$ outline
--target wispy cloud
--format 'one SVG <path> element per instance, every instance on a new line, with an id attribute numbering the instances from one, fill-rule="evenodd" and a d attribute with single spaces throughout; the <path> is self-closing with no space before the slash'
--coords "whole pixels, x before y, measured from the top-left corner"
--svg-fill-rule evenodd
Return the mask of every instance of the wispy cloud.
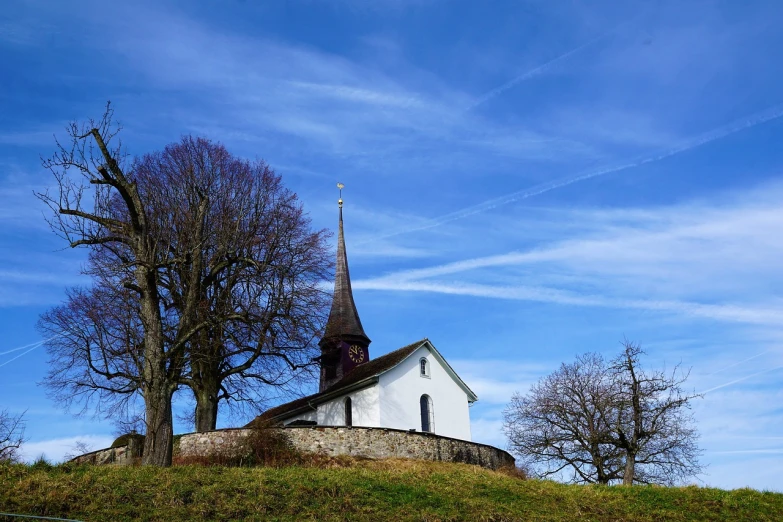
<path id="1" fill-rule="evenodd" d="M 714 304 L 683 301 L 610 298 L 598 295 L 583 295 L 546 287 L 510 286 L 502 286 L 471 284 L 456 282 L 447 283 L 399 280 L 382 278 L 374 280 L 361 280 L 352 284 L 354 289 L 435 293 L 488 298 L 518 300 L 565 305 L 625 309 L 647 310 L 713 320 L 762 325 L 777 325 L 783 311 L 783 307 L 769 308 Z"/>
<path id="2" fill-rule="evenodd" d="M 115 16 L 90 21 L 99 33 L 111 27 L 112 36 L 108 44 L 135 73 L 131 82 L 143 77 L 145 82 L 162 89 L 187 89 L 183 102 L 198 98 L 204 109 L 195 115 L 179 107 L 185 103 L 174 103 L 166 109 L 167 121 L 172 115 L 185 126 L 209 128 L 230 118 L 233 132 L 251 136 L 263 136 L 264 141 L 278 144 L 275 158 L 286 162 L 298 156 L 288 149 L 308 144 L 313 152 L 348 157 L 355 168 L 386 172 L 414 164 L 469 168 L 475 161 L 473 152 L 484 152 L 483 165 L 491 158 L 562 162 L 570 158 L 589 158 L 595 153 L 575 136 L 567 138 L 543 130 L 542 124 L 499 122 L 462 112 L 471 96 L 410 63 L 400 65 L 405 74 L 391 74 L 369 59 L 350 59 L 300 44 L 219 31 L 175 10 L 161 6 L 125 8 L 117 5 Z M 145 114 L 145 118 L 159 119 L 160 114 Z M 460 151 L 454 151 L 454 143 L 460 144 Z"/>
<path id="3" fill-rule="evenodd" d="M 658 311 L 692 317 L 759 325 L 777 325 L 783 310 L 783 303 L 769 292 L 769 284 L 783 283 L 777 263 L 783 254 L 783 213 L 777 201 L 783 193 L 783 186 L 772 184 L 731 196 L 717 197 L 712 203 L 697 201 L 659 209 L 574 210 L 553 216 L 559 223 L 580 222 L 579 229 L 564 228 L 552 238 L 531 249 L 467 259 L 421 268 L 413 268 L 353 282 L 356 289 L 421 292 L 554 303 L 571 306 L 604 307 Z M 509 223 L 508 230 L 527 230 L 525 223 Z M 513 233 L 509 232 L 506 240 L 513 241 Z M 563 233 L 572 237 L 563 239 Z"/>
<path id="4" fill-rule="evenodd" d="M 324 97 L 351 102 L 374 105 L 397 107 L 424 107 L 426 104 L 416 96 L 413 96 L 409 93 L 403 93 L 396 95 L 392 93 L 351 86 L 322 83 L 317 83 L 301 81 L 293 81 L 289 84 L 295 88 L 299 88 Z"/>
<path id="5" fill-rule="evenodd" d="M 479 97 L 466 107 L 466 111 L 472 110 L 519 84 L 534 77 L 544 74 L 569 58 L 592 46 L 598 42 L 606 38 L 628 23 L 624 22 L 572 49 L 542 64 L 520 74 L 503 84 L 488 91 Z"/>
<path id="6" fill-rule="evenodd" d="M 625 163 L 594 169 L 571 176 L 540 184 L 530 188 L 485 201 L 481 203 L 432 219 L 424 224 L 388 234 L 378 236 L 378 240 L 429 229 L 457 220 L 463 219 L 505 205 L 539 195 L 583 181 L 598 177 L 639 167 L 648 163 L 656 162 L 720 139 L 730 135 L 779 118 L 783 115 L 783 104 L 779 104 L 719 127 L 710 130 L 705 133 L 687 139 L 668 149 L 651 154 L 643 155 Z"/>
<path id="7" fill-rule="evenodd" d="M 36 251 L 34 257 L 29 260 L 19 259 L 12 255 L 0 256 L 0 261 L 14 269 L 0 271 L 0 308 L 34 305 L 48 305 L 56 303 L 62 300 L 62 292 L 65 287 L 88 284 L 89 278 L 80 275 L 80 262 L 83 256 L 84 252 L 69 253 L 70 255 L 61 254 L 60 258 L 48 252 L 44 253 Z M 55 266 L 59 270 L 52 270 Z"/>
<path id="8" fill-rule="evenodd" d="M 718 451 L 714 451 L 710 453 L 717 454 L 775 454 L 783 454 L 783 448 L 768 448 L 764 449 L 740 450 Z"/>

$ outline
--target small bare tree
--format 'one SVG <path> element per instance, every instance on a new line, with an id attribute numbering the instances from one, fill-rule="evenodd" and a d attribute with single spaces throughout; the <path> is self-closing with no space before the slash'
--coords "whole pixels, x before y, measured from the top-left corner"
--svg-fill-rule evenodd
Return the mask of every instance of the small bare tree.
<path id="1" fill-rule="evenodd" d="M 606 362 L 599 354 L 586 354 L 578 357 L 575 362 L 561 365 L 559 369 L 535 384 L 527 395 L 515 393 L 504 413 L 504 431 L 509 441 L 509 449 L 521 458 L 524 464 L 537 471 L 543 477 L 558 476 L 565 471 L 571 473 L 571 482 L 607 484 L 621 477 L 622 451 L 611 443 L 611 428 L 605 415 L 612 397 L 612 391 L 606 378 Z"/>
<path id="2" fill-rule="evenodd" d="M 504 413 L 504 431 L 509 441 L 509 448 L 541 476 L 562 476 L 570 472 L 570 481 L 580 483 L 673 484 L 699 472 L 697 439 L 698 435 L 688 411 L 690 403 L 698 395 L 685 393 L 681 387 L 688 375 L 682 375 L 677 366 L 670 376 L 660 371 L 646 371 L 640 367 L 640 358 L 644 353 L 639 346 L 625 340 L 623 353 L 611 362 L 596 354 L 585 354 L 536 383 L 527 395 L 515 393 Z"/>
<path id="3" fill-rule="evenodd" d="M 609 376 L 614 392 L 615 402 L 613 406 L 614 416 L 611 426 L 613 445 L 624 452 L 623 484 L 664 484 L 671 485 L 699 473 L 701 469 L 698 460 L 701 453 L 697 445 L 698 436 L 690 410 L 690 401 L 700 395 L 684 392 L 683 385 L 689 374 L 676 366 L 670 374 L 657 370 L 647 371 L 640 366 L 640 359 L 645 353 L 639 345 L 626 340 L 623 344 L 623 352 L 608 366 Z"/>
<path id="4" fill-rule="evenodd" d="M 25 424 L 23 419 L 24 414 L 13 416 L 7 409 L 0 411 L 0 462 L 5 461 L 15 462 L 19 461 L 21 457 L 20 452 L 21 447 L 25 440 L 24 435 Z"/>
<path id="5" fill-rule="evenodd" d="M 79 456 L 91 453 L 94 449 L 93 445 L 83 440 L 76 440 L 68 452 L 64 455 L 64 459 L 67 461 Z"/>

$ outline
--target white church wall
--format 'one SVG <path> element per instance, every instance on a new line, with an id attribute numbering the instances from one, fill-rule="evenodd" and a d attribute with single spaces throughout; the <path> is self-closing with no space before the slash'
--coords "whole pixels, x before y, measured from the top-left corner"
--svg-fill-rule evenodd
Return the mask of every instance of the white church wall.
<path id="1" fill-rule="evenodd" d="M 366 388 L 354 391 L 318 405 L 317 421 L 319 425 L 327 425 L 340 426 L 345 424 L 345 401 L 346 397 L 351 397 L 353 426 L 378 427 L 380 423 L 379 391 L 377 385 L 373 385 Z"/>
<path id="2" fill-rule="evenodd" d="M 431 431 L 439 435 L 470 441 L 471 437 L 467 395 L 426 346 L 422 346 L 396 367 L 380 376 L 380 426 L 406 430 L 414 428 L 421 432 L 420 398 L 424 394 L 429 395 L 432 400 L 434 422 Z M 429 377 L 420 376 L 420 360 L 423 356 L 427 359 L 429 368 Z"/>

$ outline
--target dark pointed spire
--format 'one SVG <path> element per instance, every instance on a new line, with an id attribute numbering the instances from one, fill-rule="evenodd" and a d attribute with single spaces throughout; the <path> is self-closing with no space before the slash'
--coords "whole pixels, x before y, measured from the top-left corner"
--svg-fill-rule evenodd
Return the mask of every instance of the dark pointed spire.
<path id="1" fill-rule="evenodd" d="M 364 332 L 353 297 L 344 238 L 342 207 L 343 202 L 341 196 L 338 201 L 339 209 L 339 225 L 334 293 L 332 305 L 324 335 L 319 344 L 324 349 L 328 345 L 334 346 L 342 341 L 351 344 L 359 342 L 366 348 L 371 342 Z M 338 184 L 339 189 L 343 188 L 342 184 Z"/>

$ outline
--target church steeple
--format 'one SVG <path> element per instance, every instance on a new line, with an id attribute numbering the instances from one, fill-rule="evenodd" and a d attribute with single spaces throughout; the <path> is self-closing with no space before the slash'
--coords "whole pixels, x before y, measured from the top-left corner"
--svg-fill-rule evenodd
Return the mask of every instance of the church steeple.
<path id="1" fill-rule="evenodd" d="M 321 351 L 321 374 L 319 391 L 323 391 L 339 380 L 354 367 L 369 360 L 368 347 L 371 341 L 364 332 L 353 297 L 345 245 L 342 207 L 343 201 L 341 196 L 342 184 L 337 183 L 340 190 L 339 209 L 339 224 L 335 280 L 333 300 L 324 335 L 319 344 Z"/>

